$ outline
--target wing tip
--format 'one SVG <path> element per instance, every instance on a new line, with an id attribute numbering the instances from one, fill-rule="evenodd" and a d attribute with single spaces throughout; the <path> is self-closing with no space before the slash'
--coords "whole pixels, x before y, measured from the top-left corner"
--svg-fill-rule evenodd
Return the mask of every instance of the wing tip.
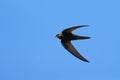
<path id="1" fill-rule="evenodd" d="M 86 59 L 82 60 L 84 59 L 79 59 L 85 62 L 89 63 L 90 62 Z"/>
<path id="2" fill-rule="evenodd" d="M 90 63 L 87 59 L 85 62 Z"/>
<path id="3" fill-rule="evenodd" d="M 90 25 L 76 25 L 78 26 L 74 26 L 72 27 L 80 28 L 84 27 L 88 27 Z"/>
<path id="4" fill-rule="evenodd" d="M 81 60 L 88 63 L 91 63 L 87 60 Z"/>
<path id="5" fill-rule="evenodd" d="M 80 25 L 80 27 L 88 27 L 90 25 Z"/>

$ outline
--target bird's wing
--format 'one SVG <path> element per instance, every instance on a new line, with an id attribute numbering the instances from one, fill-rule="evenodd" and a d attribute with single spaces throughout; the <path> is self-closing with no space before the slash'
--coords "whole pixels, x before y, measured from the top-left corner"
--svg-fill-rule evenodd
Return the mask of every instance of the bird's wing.
<path id="1" fill-rule="evenodd" d="M 74 26 L 63 30 L 62 33 L 65 34 L 71 33 L 72 31 L 76 29 L 81 27 L 85 27 L 89 25 L 81 25 L 79 26 Z"/>
<path id="2" fill-rule="evenodd" d="M 71 54 L 83 61 L 88 62 L 90 62 L 81 55 L 79 53 L 74 47 L 71 43 L 70 41 L 61 41 L 61 42 L 65 49 L 69 51 L 71 53 L 73 53 Z"/>

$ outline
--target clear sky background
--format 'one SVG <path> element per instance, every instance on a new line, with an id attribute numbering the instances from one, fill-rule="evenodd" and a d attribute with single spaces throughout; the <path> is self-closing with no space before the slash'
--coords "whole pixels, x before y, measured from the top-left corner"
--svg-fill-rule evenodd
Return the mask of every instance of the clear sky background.
<path id="1" fill-rule="evenodd" d="M 0 3 L 0 80 L 120 80 L 120 0 L 1 0 Z M 56 34 L 61 32 L 64 29 L 73 26 L 77 25 L 89 25 L 89 27 L 77 29 L 74 33 L 81 35 L 89 36 L 92 38 L 88 40 L 84 40 L 72 41 L 73 44 L 82 55 L 90 61 L 90 63 L 84 62 L 76 58 L 66 51 L 61 44 L 59 39 L 55 38 Z"/>

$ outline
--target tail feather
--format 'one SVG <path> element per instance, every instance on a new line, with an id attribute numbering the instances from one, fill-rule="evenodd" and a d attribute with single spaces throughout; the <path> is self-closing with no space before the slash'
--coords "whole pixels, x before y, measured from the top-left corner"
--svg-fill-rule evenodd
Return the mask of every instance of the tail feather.
<path id="1" fill-rule="evenodd" d="M 90 39 L 90 37 L 86 36 L 82 36 L 74 35 L 74 40 L 82 39 L 80 40 L 84 39 L 82 40 L 86 39 Z"/>

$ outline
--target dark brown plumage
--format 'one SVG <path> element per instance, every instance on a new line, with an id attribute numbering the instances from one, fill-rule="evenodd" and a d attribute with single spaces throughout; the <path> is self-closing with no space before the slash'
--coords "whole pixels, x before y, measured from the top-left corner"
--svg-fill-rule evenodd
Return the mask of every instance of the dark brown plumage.
<path id="1" fill-rule="evenodd" d="M 61 44 L 62 42 L 63 47 L 71 53 L 73 53 L 71 54 L 83 61 L 88 62 L 90 62 L 81 55 L 79 53 L 74 47 L 71 43 L 71 40 L 75 40 L 82 39 L 80 40 L 84 39 L 88 39 L 91 37 L 81 36 L 73 34 L 72 35 L 72 31 L 78 28 L 84 27 L 88 25 L 82 25 L 80 26 L 76 26 L 69 28 L 63 30 L 61 34 L 57 34 L 56 37 L 60 39 L 61 39 Z"/>

